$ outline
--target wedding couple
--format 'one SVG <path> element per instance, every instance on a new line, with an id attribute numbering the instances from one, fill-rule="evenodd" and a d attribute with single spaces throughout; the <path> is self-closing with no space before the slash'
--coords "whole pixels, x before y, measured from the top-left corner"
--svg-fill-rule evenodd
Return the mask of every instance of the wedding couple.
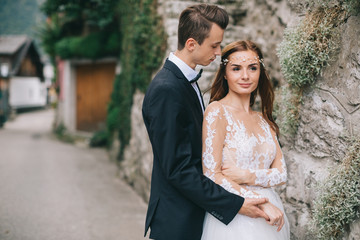
<path id="1" fill-rule="evenodd" d="M 171 53 L 163 67 L 152 81 L 146 93 L 143 104 L 143 117 L 152 146 L 154 158 L 151 185 L 151 192 L 145 226 L 145 236 L 150 226 L 150 238 L 157 240 L 186 240 L 289 239 L 289 225 L 280 198 L 272 187 L 286 182 L 286 168 L 282 153 L 277 140 L 278 128 L 272 117 L 274 95 L 269 77 L 263 63 L 263 56 L 259 48 L 251 41 L 240 41 L 229 44 L 221 51 L 220 45 L 229 19 L 226 11 L 214 5 L 200 4 L 186 8 L 180 15 L 178 30 L 178 47 L 175 53 Z M 197 81 L 200 76 L 195 70 L 196 65 L 208 66 L 218 55 L 221 55 L 221 63 L 211 90 L 210 104 L 206 109 Z M 256 95 L 260 95 L 262 112 L 256 112 L 252 110 Z"/>

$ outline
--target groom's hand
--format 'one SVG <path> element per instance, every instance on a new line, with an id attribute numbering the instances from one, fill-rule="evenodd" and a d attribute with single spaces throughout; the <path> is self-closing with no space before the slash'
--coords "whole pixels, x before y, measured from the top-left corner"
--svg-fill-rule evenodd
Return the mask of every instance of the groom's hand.
<path id="1" fill-rule="evenodd" d="M 245 215 L 252 218 L 263 218 L 268 221 L 270 220 L 269 216 L 257 206 L 265 203 L 268 202 L 268 199 L 264 198 L 257 199 L 253 199 L 245 198 L 245 200 L 240 210 L 239 209 L 239 214 Z"/>

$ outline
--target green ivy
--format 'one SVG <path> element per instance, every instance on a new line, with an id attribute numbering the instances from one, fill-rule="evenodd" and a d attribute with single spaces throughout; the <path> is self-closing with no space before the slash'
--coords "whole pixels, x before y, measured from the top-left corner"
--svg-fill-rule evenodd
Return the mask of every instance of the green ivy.
<path id="1" fill-rule="evenodd" d="M 151 80 L 153 74 L 161 65 L 167 45 L 167 39 L 161 18 L 157 14 L 157 0 L 144 0 L 140 1 L 132 0 L 123 0 L 119 2 L 120 10 L 120 27 L 123 38 L 122 39 L 121 53 L 120 60 L 122 72 L 116 78 L 114 84 L 114 88 L 108 110 L 108 116 L 107 121 L 109 133 L 109 137 L 112 138 L 114 132 L 117 131 L 121 145 L 119 156 L 120 161 L 122 157 L 124 148 L 130 141 L 131 129 L 131 119 L 130 119 L 133 96 L 137 88 L 144 93 Z"/>
<path id="2" fill-rule="evenodd" d="M 50 57 L 54 64 L 56 55 L 64 59 L 77 58 L 86 58 L 95 59 L 107 56 L 118 56 L 121 43 L 120 32 L 118 25 L 118 12 L 116 11 L 118 2 L 117 0 L 93 0 L 83 1 L 61 0 L 47 0 L 42 4 L 41 9 L 50 19 L 43 26 L 39 27 L 38 33 L 42 41 L 42 45 L 45 51 Z"/>
<path id="3" fill-rule="evenodd" d="M 117 32 L 106 32 L 102 31 L 100 32 L 92 33 L 86 36 L 67 37 L 60 40 L 55 44 L 55 54 L 63 59 L 78 58 L 84 58 L 95 59 L 107 56 L 118 56 L 120 47 L 119 45 L 120 41 L 120 34 Z"/>
<path id="4" fill-rule="evenodd" d="M 68 34 L 74 30 L 79 29 L 76 27 L 82 27 L 86 26 L 91 28 L 100 29 L 104 29 L 114 22 L 117 16 L 116 8 L 118 4 L 118 0 L 76 0 L 78 1 L 70 0 L 47 0 L 42 4 L 41 9 L 47 16 L 62 15 L 62 22 L 64 34 Z"/>
<path id="5" fill-rule="evenodd" d="M 75 58 L 86 58 L 95 59 L 111 55 L 118 56 L 122 71 L 115 78 L 106 121 L 107 127 L 105 131 L 99 132 L 94 135 L 92 141 L 96 146 L 104 144 L 109 146 L 116 131 L 121 144 L 119 159 L 121 158 L 124 148 L 130 141 L 131 122 L 130 118 L 133 96 L 136 89 L 145 92 L 154 72 L 158 69 L 162 62 L 166 47 L 167 38 L 163 26 L 161 17 L 157 13 L 157 0 L 94 0 L 82 1 L 62 0 L 45 0 L 41 9 L 52 19 L 39 30 L 45 51 L 49 54 L 54 63 L 55 57 L 59 56 L 64 59 Z"/>
<path id="6" fill-rule="evenodd" d="M 41 44 L 44 50 L 49 56 L 51 61 L 54 66 L 56 65 L 55 62 L 56 53 L 55 48 L 56 42 L 60 40 L 61 38 L 61 29 L 57 16 L 54 16 L 54 17 L 51 22 L 48 23 L 43 25 L 38 28 L 37 34 L 41 40 Z"/>
<path id="7" fill-rule="evenodd" d="M 341 239 L 345 231 L 353 221 L 360 217 L 360 140 L 356 139 L 348 150 L 347 154 L 341 164 L 330 170 L 330 174 L 323 182 L 319 183 L 316 189 L 319 197 L 314 203 L 314 207 L 312 219 L 312 227 L 319 239 L 328 240 L 332 240 Z"/>

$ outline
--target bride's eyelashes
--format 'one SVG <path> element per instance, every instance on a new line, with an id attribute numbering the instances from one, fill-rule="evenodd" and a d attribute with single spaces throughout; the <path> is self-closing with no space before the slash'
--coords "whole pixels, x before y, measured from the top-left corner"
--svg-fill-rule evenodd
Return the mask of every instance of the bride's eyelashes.
<path id="1" fill-rule="evenodd" d="M 244 69 L 243 68 L 241 65 L 232 65 L 234 66 L 230 69 L 235 72 L 242 70 L 240 69 Z M 252 65 L 248 66 L 248 69 L 253 72 L 257 71 L 258 70 L 258 66 L 255 64 L 256 65 Z"/>

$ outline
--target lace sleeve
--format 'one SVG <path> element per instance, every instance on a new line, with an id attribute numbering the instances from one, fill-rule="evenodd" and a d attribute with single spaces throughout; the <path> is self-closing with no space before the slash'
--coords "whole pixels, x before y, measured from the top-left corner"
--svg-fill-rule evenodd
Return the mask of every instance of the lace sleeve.
<path id="1" fill-rule="evenodd" d="M 274 167 L 275 168 L 266 169 L 250 170 L 250 173 L 255 174 L 255 180 L 254 185 L 265 187 L 271 187 L 284 184 L 286 182 L 287 178 L 287 172 L 284 159 L 282 156 L 280 160 L 280 165 L 282 165 L 278 168 Z"/>
<path id="2" fill-rule="evenodd" d="M 229 178 L 224 176 L 221 171 L 221 164 L 223 156 L 223 149 L 226 133 L 227 120 L 223 117 L 223 113 L 220 103 L 214 102 L 208 106 L 204 114 L 203 131 L 203 169 L 204 175 L 225 189 L 230 192 L 241 196 L 245 198 L 260 198 L 263 197 L 254 192 L 249 190 L 244 186 L 236 183 Z"/>
<path id="3" fill-rule="evenodd" d="M 284 184 L 286 182 L 287 178 L 287 173 L 286 164 L 278 141 L 275 135 L 273 133 L 273 139 L 276 145 L 276 154 L 275 158 L 270 167 L 270 169 L 259 169 L 255 170 L 253 169 L 249 169 L 250 173 L 255 175 L 253 176 L 255 180 L 254 182 L 249 184 L 250 185 L 255 185 L 265 187 L 271 187 Z"/>

